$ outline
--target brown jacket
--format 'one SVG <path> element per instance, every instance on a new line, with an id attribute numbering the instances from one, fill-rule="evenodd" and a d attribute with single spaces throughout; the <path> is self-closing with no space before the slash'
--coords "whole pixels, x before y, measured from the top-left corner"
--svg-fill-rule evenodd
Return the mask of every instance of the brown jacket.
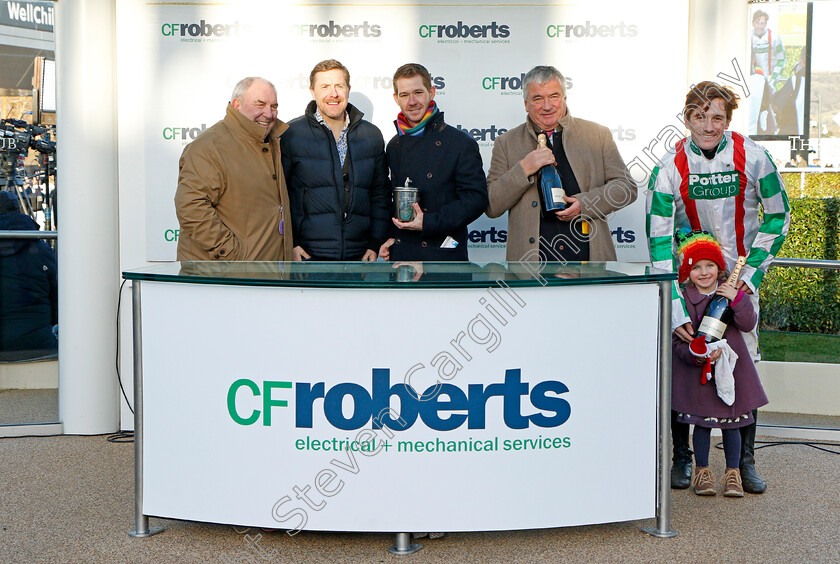
<path id="1" fill-rule="evenodd" d="M 572 117 L 567 111 L 558 126 L 562 131 L 563 146 L 573 172 L 581 190 L 576 196 L 581 203 L 581 216 L 590 222 L 590 261 L 615 260 L 616 255 L 606 216 L 634 202 L 638 190 L 618 151 L 609 129 L 593 122 Z M 528 118 L 525 123 L 501 135 L 495 142 L 488 178 L 489 205 L 486 215 L 496 218 L 509 210 L 506 260 L 511 261 L 538 260 L 540 208 L 538 190 L 538 175 L 526 176 L 519 161 L 538 146 L 532 121 Z"/>
<path id="2" fill-rule="evenodd" d="M 282 169 L 279 139 L 288 126 L 278 119 L 265 142 L 265 129 L 247 118 L 229 104 L 224 119 L 214 125 L 185 147 L 179 163 L 179 179 L 175 197 L 175 207 L 180 226 L 177 255 L 179 261 L 209 260 L 281 261 L 291 260 L 292 222 L 288 216 L 283 222 L 285 236 L 280 234 L 279 227 L 287 206 L 288 196 Z"/>

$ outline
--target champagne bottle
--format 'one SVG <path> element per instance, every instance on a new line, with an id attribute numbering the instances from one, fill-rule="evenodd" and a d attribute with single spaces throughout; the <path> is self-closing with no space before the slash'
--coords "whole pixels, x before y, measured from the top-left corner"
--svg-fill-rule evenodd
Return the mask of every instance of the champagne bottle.
<path id="1" fill-rule="evenodd" d="M 556 168 L 552 164 L 547 164 L 540 171 L 540 188 L 545 212 L 562 210 L 566 208 L 566 203 L 564 199 L 565 192 L 562 186 L 562 182 Z M 538 144 L 540 148 L 547 148 L 547 143 L 546 134 L 540 133 L 538 136 Z"/>
<path id="2" fill-rule="evenodd" d="M 730 302 L 727 298 L 721 295 L 715 294 L 712 298 L 707 306 L 703 317 L 699 327 L 694 338 L 703 337 L 705 342 L 709 343 L 717 341 L 723 338 L 723 335 L 727 327 L 732 320 L 734 315 Z M 746 257 L 740 256 L 737 260 L 731 274 L 726 283 L 735 287 L 737 283 L 742 268 L 746 262 Z"/>

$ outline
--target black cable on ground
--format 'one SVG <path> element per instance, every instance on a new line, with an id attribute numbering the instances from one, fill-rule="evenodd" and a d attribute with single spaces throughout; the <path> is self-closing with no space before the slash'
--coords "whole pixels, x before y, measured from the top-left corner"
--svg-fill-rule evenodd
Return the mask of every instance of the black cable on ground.
<path id="1" fill-rule="evenodd" d="M 103 434 L 95 435 L 81 435 L 57 434 L 53 434 L 43 435 L 39 434 L 27 435 L 17 435 L 0 437 L 0 440 L 7 439 L 32 438 L 71 437 L 80 437 L 105 436 L 107 441 L 116 443 L 125 442 L 133 442 L 134 435 L 133 431 L 119 431 L 119 432 L 107 435 Z"/>
<path id="2" fill-rule="evenodd" d="M 116 372 L 120 389 L 125 400 L 132 414 L 134 414 L 134 411 L 131 402 L 129 401 L 121 380 L 120 365 L 120 314 L 122 290 L 127 280 L 123 280 L 120 286 L 118 294 L 118 303 L 116 321 L 117 334 L 116 345 L 116 358 L 115 362 L 116 366 Z"/>
<path id="3" fill-rule="evenodd" d="M 755 441 L 755 444 L 761 446 L 755 446 L 755 450 L 776 446 L 797 445 L 807 446 L 808 447 L 825 452 L 840 455 L 840 450 L 834 450 L 822 447 L 827 446 L 840 448 L 840 444 L 827 442 L 801 441 Z M 715 444 L 715 448 L 723 451 L 723 444 L 722 441 Z"/>
<path id="4" fill-rule="evenodd" d="M 49 434 L 47 435 L 17 435 L 0 437 L 0 440 L 8 439 L 29 438 L 43 438 L 60 437 L 64 437 L 69 435 L 59 434 Z"/>
<path id="5" fill-rule="evenodd" d="M 134 443 L 134 431 L 120 431 L 110 435 L 106 437 L 106 441 L 114 443 Z"/>

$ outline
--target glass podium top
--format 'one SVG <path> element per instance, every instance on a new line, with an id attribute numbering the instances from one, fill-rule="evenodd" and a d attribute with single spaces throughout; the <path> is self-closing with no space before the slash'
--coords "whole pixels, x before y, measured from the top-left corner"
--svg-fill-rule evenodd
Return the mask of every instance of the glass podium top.
<path id="1" fill-rule="evenodd" d="M 200 284 L 326 288 L 481 288 L 504 284 L 512 287 L 648 283 L 676 280 L 676 273 L 656 269 L 644 264 L 613 262 L 544 263 L 530 262 L 477 263 L 467 262 L 317 262 L 277 262 L 199 261 L 165 263 L 123 272 L 123 277 L 128 280 Z"/>

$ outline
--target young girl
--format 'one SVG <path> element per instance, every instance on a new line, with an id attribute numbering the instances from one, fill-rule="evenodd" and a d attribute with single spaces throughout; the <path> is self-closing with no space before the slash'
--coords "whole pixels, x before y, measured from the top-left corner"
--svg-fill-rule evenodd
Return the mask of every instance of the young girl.
<path id="1" fill-rule="evenodd" d="M 735 394 L 733 405 L 727 405 L 718 395 L 714 380 L 701 384 L 705 358 L 694 356 L 687 343 L 673 336 L 672 407 L 681 422 L 694 425 L 693 442 L 696 466 L 692 484 L 697 495 L 712 496 L 716 494 L 714 477 L 708 466 L 711 428 L 722 429 L 726 466 L 723 495 L 731 497 L 744 497 L 739 467 L 741 446 L 740 428 L 753 422 L 752 410 L 768 403 L 754 364 L 748 352 L 741 331 L 751 331 L 757 321 L 757 316 L 749 298 L 743 291 L 720 281 L 725 280 L 725 265 L 721 247 L 711 235 L 705 232 L 695 231 L 685 236 L 678 235 L 679 281 L 686 282 L 684 294 L 686 307 L 695 331 L 699 326 L 707 305 L 715 294 L 722 295 L 730 300 L 734 316 L 723 337 L 738 357 L 734 367 Z M 716 350 L 708 358 L 713 361 L 719 360 L 722 350 Z"/>

